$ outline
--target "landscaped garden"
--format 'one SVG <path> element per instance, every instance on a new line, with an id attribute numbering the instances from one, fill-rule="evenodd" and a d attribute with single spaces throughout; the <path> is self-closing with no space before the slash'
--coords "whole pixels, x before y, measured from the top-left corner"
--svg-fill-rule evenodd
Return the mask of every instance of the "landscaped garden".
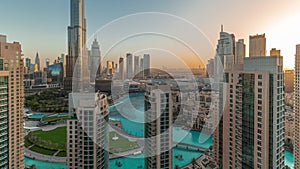
<path id="1" fill-rule="evenodd" d="M 38 94 L 27 96 L 25 98 L 25 106 L 31 108 L 31 110 L 41 112 L 68 112 L 68 101 L 65 97 L 65 94 L 61 91 L 57 89 L 52 89 L 54 90 L 45 90 Z"/>
<path id="2" fill-rule="evenodd" d="M 56 156 L 61 157 L 66 157 L 66 127 L 60 127 L 50 131 L 44 131 L 40 130 L 32 132 L 29 133 L 25 138 L 25 147 L 28 148 L 33 151 L 46 155 L 52 155 L 56 154 Z M 109 135 L 109 149 L 111 153 L 115 153 L 127 151 L 135 149 L 140 147 L 138 143 L 134 141 L 134 142 L 128 140 L 127 138 L 123 137 L 115 132 L 110 132 Z"/>
<path id="3" fill-rule="evenodd" d="M 121 136 L 115 132 L 110 132 L 109 135 L 109 146 L 110 152 L 114 153 L 127 151 L 132 150 L 138 148 L 139 148 L 139 146 L 137 142 L 132 142 L 130 141 L 126 138 Z"/>
<path id="4" fill-rule="evenodd" d="M 40 130 L 32 132 L 29 133 L 25 138 L 25 146 L 31 150 L 42 154 L 49 155 L 54 155 L 54 153 L 58 153 L 57 156 L 65 157 L 66 153 L 66 127 L 60 127 L 50 131 L 44 131 Z"/>

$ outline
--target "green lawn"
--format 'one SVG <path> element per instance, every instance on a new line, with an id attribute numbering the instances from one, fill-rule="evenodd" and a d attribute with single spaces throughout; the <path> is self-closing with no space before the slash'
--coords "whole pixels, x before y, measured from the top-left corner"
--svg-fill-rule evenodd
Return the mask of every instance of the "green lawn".
<path id="1" fill-rule="evenodd" d="M 134 149 L 139 148 L 139 146 L 137 142 L 130 142 L 128 139 L 121 136 L 115 132 L 110 132 L 109 135 L 109 146 L 110 152 L 114 153 L 118 152 L 122 152 Z M 117 136 L 119 139 L 115 141 L 114 141 L 111 139 L 115 136 Z"/>
<path id="2" fill-rule="evenodd" d="M 67 156 L 66 151 L 61 151 L 55 156 L 62 157 L 66 157 Z"/>
<path id="3" fill-rule="evenodd" d="M 58 144 L 58 148 L 62 150 L 66 150 L 66 127 L 60 127 L 50 131 L 44 131 L 40 130 L 36 131 L 33 132 L 33 135 L 40 138 L 41 139 L 49 142 L 49 141 L 53 143 L 54 144 Z M 53 146 L 49 146 L 49 149 L 57 149 L 57 147 Z M 46 146 L 40 143 L 35 143 L 37 144 L 41 147 Z"/>
<path id="4" fill-rule="evenodd" d="M 56 151 L 55 150 L 51 150 L 39 147 L 40 146 L 34 146 L 29 149 L 36 152 L 37 152 L 41 154 L 47 155 L 51 155 L 52 156 Z"/>

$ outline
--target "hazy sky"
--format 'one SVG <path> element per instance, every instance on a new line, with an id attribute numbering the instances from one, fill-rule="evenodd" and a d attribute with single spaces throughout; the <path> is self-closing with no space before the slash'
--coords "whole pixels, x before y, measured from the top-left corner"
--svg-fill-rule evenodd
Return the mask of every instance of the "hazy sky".
<path id="1" fill-rule="evenodd" d="M 219 34 L 221 24 L 223 24 L 225 31 L 235 34 L 236 39 L 243 38 L 246 42 L 248 48 L 248 36 L 259 33 L 266 33 L 267 39 L 267 48 L 268 52 L 272 47 L 281 48 L 285 66 L 292 67 L 294 63 L 295 45 L 300 43 L 300 12 L 299 8 L 300 4 L 300 0 L 290 0 L 286 1 L 278 0 L 253 0 L 249 1 L 233 0 L 190 0 L 186 1 L 180 0 L 153 0 L 149 1 L 143 0 L 111 0 L 107 1 L 97 0 L 86 0 L 86 16 L 88 23 L 88 37 L 90 36 L 101 27 L 113 20 L 126 15 L 142 12 L 158 12 L 167 13 L 184 18 L 198 27 L 208 39 L 208 41 L 202 40 L 199 45 L 204 46 L 210 41 L 214 46 L 206 51 L 202 47 L 201 56 L 206 59 L 214 56 L 214 50 Z M 38 50 L 43 62 L 45 58 L 53 58 L 66 51 L 67 47 L 67 27 L 69 24 L 69 0 L 2 0 L 0 7 L 1 15 L 0 30 L 0 34 L 6 34 L 9 41 L 20 41 L 22 45 L 24 57 L 34 57 Z M 138 26 L 133 22 L 117 29 L 109 31 L 112 34 L 106 34 L 105 37 L 113 36 L 117 33 L 128 32 L 128 30 Z M 156 28 L 166 29 L 163 22 L 154 24 Z M 176 51 L 168 51 L 173 52 L 182 57 L 190 54 Z M 125 51 L 119 50 L 119 54 L 123 56 Z M 99 39 L 101 46 L 105 46 L 104 42 Z M 169 28 L 175 31 L 179 29 L 179 27 Z M 179 31 L 184 37 L 185 31 Z M 127 50 L 139 50 L 135 47 Z M 135 39 L 134 43 L 138 43 Z"/>

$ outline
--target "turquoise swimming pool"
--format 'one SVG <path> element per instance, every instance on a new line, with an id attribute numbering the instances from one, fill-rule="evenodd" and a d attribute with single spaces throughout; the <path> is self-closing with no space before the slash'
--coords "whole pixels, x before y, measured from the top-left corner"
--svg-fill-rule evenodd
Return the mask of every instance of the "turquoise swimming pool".
<path id="1" fill-rule="evenodd" d="M 28 118 L 33 119 L 40 119 L 47 115 L 48 114 L 33 114 L 29 116 L 28 117 Z"/>
<path id="2" fill-rule="evenodd" d="M 35 160 L 25 157 L 25 165 L 31 166 L 31 165 L 35 164 L 37 169 L 66 169 L 66 164 L 64 163 L 57 163 L 47 162 Z"/>

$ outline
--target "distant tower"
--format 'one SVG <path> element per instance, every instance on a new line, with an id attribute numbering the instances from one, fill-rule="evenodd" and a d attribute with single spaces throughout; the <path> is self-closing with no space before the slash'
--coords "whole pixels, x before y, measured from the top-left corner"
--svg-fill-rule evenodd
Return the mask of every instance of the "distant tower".
<path id="1" fill-rule="evenodd" d="M 150 69 L 150 55 L 148 54 L 144 54 L 144 59 L 143 60 L 144 64 L 143 68 L 144 66 L 144 77 L 146 78 L 150 77 L 151 72 Z"/>
<path id="2" fill-rule="evenodd" d="M 270 51 L 270 56 L 280 56 L 281 55 L 281 51 L 276 49 L 277 48 L 272 48 Z"/>
<path id="3" fill-rule="evenodd" d="M 48 68 L 50 64 L 50 61 L 47 57 L 46 62 L 46 68 Z"/>
<path id="4" fill-rule="evenodd" d="M 82 72 L 81 67 L 77 68 L 76 71 L 78 72 L 74 72 L 75 67 L 75 63 L 78 61 L 79 65 L 83 64 L 85 63 L 80 63 L 86 61 L 83 58 L 86 42 L 86 20 L 84 14 L 84 0 L 70 0 L 70 25 L 68 28 L 68 52 L 66 66 L 66 79 L 64 84 L 64 88 L 69 91 L 72 91 L 72 87 L 79 88 L 80 88 L 80 80 L 79 78 L 75 79 L 73 79 L 73 73 L 80 77 Z M 76 84 L 72 85 L 72 80 L 76 80 Z"/>
<path id="5" fill-rule="evenodd" d="M 235 53 L 235 38 L 234 34 L 230 34 L 226 32 L 223 31 L 223 25 L 220 34 L 220 38 L 219 38 L 216 51 L 218 59 L 217 57 L 214 62 L 218 62 L 215 65 L 215 69 L 228 69 L 232 67 L 234 63 Z M 219 70 L 215 70 L 215 73 L 221 72 Z M 221 64 L 223 65 L 218 65 Z"/>
<path id="6" fill-rule="evenodd" d="M 172 118 L 173 120 L 172 111 L 173 106 L 171 90 L 169 85 L 160 85 L 155 84 L 146 86 L 145 103 L 145 169 L 168 169 L 172 168 Z"/>
<path id="7" fill-rule="evenodd" d="M 266 56 L 266 39 L 265 34 L 263 34 L 259 35 L 249 36 L 249 57 L 258 56 Z"/>
<path id="8" fill-rule="evenodd" d="M 127 53 L 126 56 L 126 78 L 128 79 L 132 79 L 133 75 L 133 57 L 131 53 Z"/>
<path id="9" fill-rule="evenodd" d="M 90 78 L 90 82 L 95 82 L 96 77 L 101 75 L 97 75 L 97 72 L 100 66 L 101 59 L 101 55 L 99 43 L 98 42 L 96 38 L 93 42 L 93 44 L 91 46 L 91 50 L 89 52 L 89 59 L 88 57 L 89 62 Z"/>
<path id="10" fill-rule="evenodd" d="M 244 43 L 244 39 L 240 39 L 236 42 L 235 55 L 235 64 L 243 64 L 245 56 L 246 56 L 246 45 Z"/>
<path id="11" fill-rule="evenodd" d="M 40 67 L 40 61 L 39 54 L 37 53 L 35 58 L 36 70 L 36 71 L 40 71 L 41 70 Z"/>
<path id="12" fill-rule="evenodd" d="M 134 56 L 134 76 L 135 76 L 139 73 L 140 69 L 139 71 L 140 67 L 139 63 L 140 65 L 139 60 L 139 56 Z"/>
<path id="13" fill-rule="evenodd" d="M 122 58 L 119 58 L 119 78 L 120 80 L 124 80 L 124 58 L 120 57 Z"/>
<path id="14" fill-rule="evenodd" d="M 142 57 L 140 60 L 140 70 L 141 74 L 140 72 L 140 78 L 144 78 L 144 60 Z"/>

